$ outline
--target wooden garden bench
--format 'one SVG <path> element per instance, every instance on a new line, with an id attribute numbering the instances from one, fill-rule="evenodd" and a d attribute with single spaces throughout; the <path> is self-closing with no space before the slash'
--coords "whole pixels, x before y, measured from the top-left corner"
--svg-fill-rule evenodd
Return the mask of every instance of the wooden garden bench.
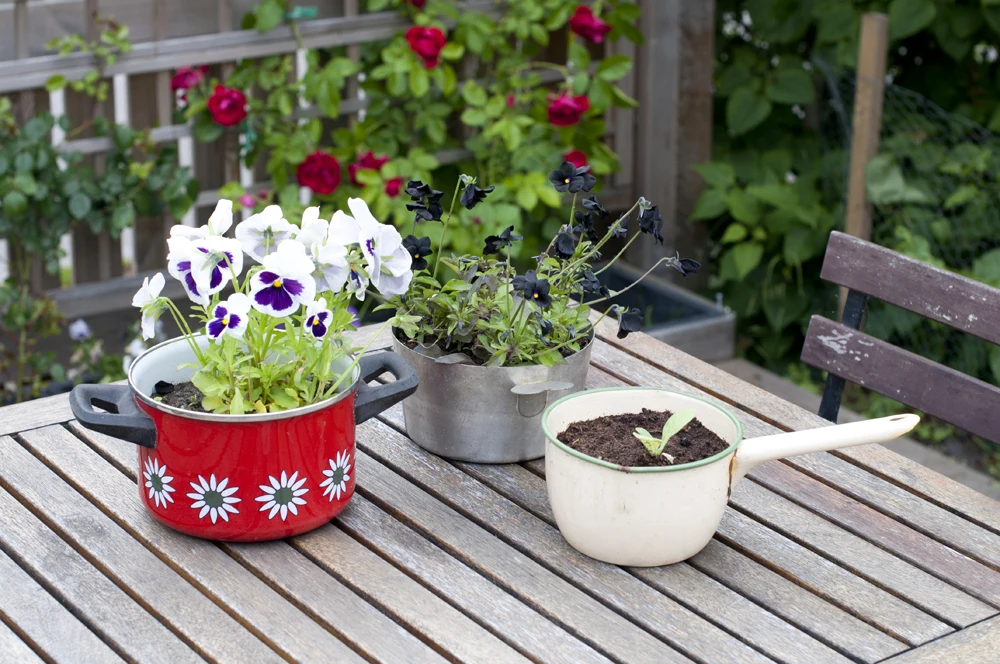
<path id="1" fill-rule="evenodd" d="M 874 298 L 1000 345 L 1000 290 L 949 271 L 937 268 L 877 245 L 840 232 L 833 232 L 829 241 L 821 275 L 824 280 L 846 287 L 848 294 L 841 324 L 820 316 L 812 316 L 801 358 L 807 364 L 828 371 L 828 376 L 819 413 L 825 419 L 836 423 L 845 382 L 850 381 L 994 442 L 1000 442 L 1000 391 L 997 387 L 897 347 L 859 331 L 867 299 Z"/>

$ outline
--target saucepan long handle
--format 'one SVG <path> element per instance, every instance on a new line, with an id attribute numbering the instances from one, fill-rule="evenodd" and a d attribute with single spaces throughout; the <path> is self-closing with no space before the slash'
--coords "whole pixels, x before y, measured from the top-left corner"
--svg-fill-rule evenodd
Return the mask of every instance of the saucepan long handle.
<path id="1" fill-rule="evenodd" d="M 904 414 L 875 419 L 813 429 L 779 434 L 743 440 L 738 449 L 731 485 L 735 486 L 753 467 L 765 461 L 816 452 L 867 444 L 887 442 L 905 434 L 914 428 L 921 421 L 918 415 Z"/>

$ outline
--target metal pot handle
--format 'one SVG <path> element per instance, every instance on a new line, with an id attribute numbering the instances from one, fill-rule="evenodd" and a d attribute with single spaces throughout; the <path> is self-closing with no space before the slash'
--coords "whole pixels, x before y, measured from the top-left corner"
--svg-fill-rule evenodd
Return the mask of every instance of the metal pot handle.
<path id="1" fill-rule="evenodd" d="M 359 385 L 355 402 L 355 422 L 359 424 L 379 414 L 414 393 L 418 386 L 418 377 L 415 371 L 402 357 L 391 351 L 384 351 L 363 355 L 360 359 L 359 364 L 360 372 Z M 395 382 L 369 387 L 368 382 L 386 372 L 390 373 L 395 378 Z"/>
<path id="2" fill-rule="evenodd" d="M 156 448 L 156 430 L 152 419 L 141 410 L 136 403 L 130 387 L 125 385 L 96 384 L 82 384 L 75 387 L 70 395 L 70 404 L 74 417 L 85 427 L 91 430 L 130 442 L 143 447 Z M 101 412 L 94 409 L 95 405 L 108 412 Z"/>

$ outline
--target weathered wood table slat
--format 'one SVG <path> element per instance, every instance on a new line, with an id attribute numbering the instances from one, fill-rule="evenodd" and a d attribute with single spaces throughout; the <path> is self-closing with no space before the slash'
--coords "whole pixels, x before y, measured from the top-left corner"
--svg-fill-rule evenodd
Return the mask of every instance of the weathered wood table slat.
<path id="1" fill-rule="evenodd" d="M 546 494 L 543 461 L 493 466 L 449 462 L 424 451 L 407 439 L 400 405 L 358 428 L 357 493 L 347 510 L 331 523 L 303 536 L 264 544 L 216 544 L 179 535 L 154 521 L 137 498 L 135 447 L 79 427 L 64 395 L 0 409 L 0 662 L 268 662 L 650 662 L 917 663 L 998 661 L 1000 649 L 1000 504 L 875 445 L 763 464 L 735 489 L 718 534 L 704 551 L 687 562 L 663 568 L 624 569 L 589 559 L 568 546 L 557 530 Z M 829 424 L 817 417 L 642 334 L 617 340 L 613 324 L 601 323 L 587 386 L 654 385 L 700 395 L 732 409 L 748 437 Z M 367 327 L 357 334 L 363 342 L 376 332 Z"/>

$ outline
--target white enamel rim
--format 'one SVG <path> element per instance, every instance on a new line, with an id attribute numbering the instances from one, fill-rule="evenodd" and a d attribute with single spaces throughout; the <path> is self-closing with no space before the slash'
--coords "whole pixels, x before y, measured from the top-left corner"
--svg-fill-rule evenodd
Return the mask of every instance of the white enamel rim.
<path id="1" fill-rule="evenodd" d="M 346 398 L 356 390 L 359 382 L 360 370 L 359 366 L 354 367 L 354 379 L 348 388 L 338 394 L 323 401 L 284 411 L 262 414 L 258 413 L 239 415 L 194 412 L 167 405 L 153 399 L 138 389 L 133 379 L 133 371 L 143 358 L 162 348 L 175 343 L 186 343 L 185 337 L 176 337 L 151 347 L 135 358 L 129 368 L 128 375 L 128 383 L 136 398 L 153 408 L 171 415 L 188 419 L 221 423 L 257 423 L 290 418 L 315 412 L 331 406 Z"/>
<path id="2" fill-rule="evenodd" d="M 563 397 L 547 407 L 542 416 L 542 428 L 547 439 L 565 452 L 582 460 L 616 471 L 628 473 L 653 473 L 678 471 L 710 464 L 725 458 L 735 452 L 743 438 L 742 426 L 729 410 L 719 406 L 702 397 L 663 388 L 647 387 L 609 387 L 588 390 Z M 701 401 L 727 416 L 736 428 L 735 440 L 726 449 L 710 457 L 688 463 L 665 466 L 624 466 L 612 463 L 584 454 L 560 441 L 548 426 L 548 417 L 551 411 L 561 404 L 575 398 L 596 393 L 613 391 L 618 392 L 654 392 L 680 396 Z"/>

